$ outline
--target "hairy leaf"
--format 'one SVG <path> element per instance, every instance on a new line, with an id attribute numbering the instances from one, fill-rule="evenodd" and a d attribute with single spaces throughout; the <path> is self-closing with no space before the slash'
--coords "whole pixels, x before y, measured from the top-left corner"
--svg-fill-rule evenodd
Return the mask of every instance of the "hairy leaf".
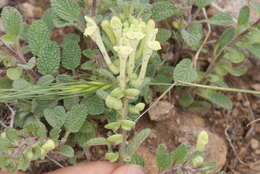
<path id="1" fill-rule="evenodd" d="M 70 158 L 74 157 L 74 150 L 71 146 L 65 145 L 60 149 L 59 154 L 60 154 L 66 157 Z"/>
<path id="2" fill-rule="evenodd" d="M 65 127 L 67 131 L 74 133 L 78 132 L 80 130 L 84 123 L 86 119 L 87 115 L 87 110 L 86 106 L 78 104 L 76 105 L 74 105 L 71 110 L 67 113 L 67 118 L 65 123 Z"/>
<path id="3" fill-rule="evenodd" d="M 161 28 L 161 29 L 158 30 L 158 32 L 156 36 L 156 40 L 160 42 L 165 42 L 171 38 L 172 34 L 173 33 L 169 30 Z"/>
<path id="4" fill-rule="evenodd" d="M 48 123 L 54 128 L 60 128 L 64 125 L 67 115 L 65 111 L 64 107 L 60 106 L 58 106 L 54 108 L 48 108 L 44 110 L 44 116 Z"/>
<path id="5" fill-rule="evenodd" d="M 171 153 L 171 157 L 173 161 L 177 164 L 181 164 L 185 161 L 185 157 L 186 158 L 188 153 L 191 149 L 191 147 L 186 145 L 180 145 L 175 151 Z"/>
<path id="6" fill-rule="evenodd" d="M 140 131 L 140 132 L 136 134 L 129 144 L 127 146 L 126 151 L 127 155 L 131 156 L 134 155 L 135 152 L 139 147 L 146 139 L 147 138 L 149 137 L 151 130 L 147 128 L 148 129 L 144 129 Z"/>
<path id="7" fill-rule="evenodd" d="M 192 65 L 192 63 L 190 59 L 184 59 L 178 64 L 177 65 L 174 70 L 173 77 L 174 81 L 180 81 L 189 82 L 193 82 L 197 80 L 198 80 L 198 75 L 196 71 Z"/>
<path id="8" fill-rule="evenodd" d="M 91 115 L 98 115 L 102 114 L 105 110 L 105 107 L 104 100 L 103 100 L 96 95 L 92 95 L 94 96 L 88 96 L 84 99 L 82 100 L 81 104 L 83 104 L 86 108 L 87 106 L 88 113 Z"/>
<path id="9" fill-rule="evenodd" d="M 64 41 L 62 45 L 63 49 L 62 56 L 62 63 L 63 67 L 70 70 L 74 70 L 76 68 L 80 65 L 81 55 L 81 51 L 80 47 L 77 42 L 68 39 Z"/>
<path id="10" fill-rule="evenodd" d="M 195 2 L 196 6 L 200 7 L 198 8 L 203 8 L 210 4 L 210 3 L 214 1 L 212 0 L 196 0 Z"/>
<path id="11" fill-rule="evenodd" d="M 155 2 L 152 7 L 152 16 L 155 21 L 160 21 L 172 16 L 175 15 L 177 9 L 176 8 L 171 2 L 167 1 L 158 1 L 160 2 Z"/>
<path id="12" fill-rule="evenodd" d="M 50 34 L 47 26 L 46 23 L 41 20 L 34 22 L 29 28 L 28 33 L 28 37 L 29 47 L 33 54 L 38 56 L 40 51 L 44 46 L 45 48 L 46 43 L 49 42 L 50 38 Z"/>
<path id="13" fill-rule="evenodd" d="M 238 19 L 237 27 L 242 27 L 248 24 L 249 23 L 250 11 L 249 7 L 247 6 L 243 6 L 245 7 L 241 8 L 240 13 Z"/>
<path id="14" fill-rule="evenodd" d="M 208 19 L 208 23 L 216 25 L 231 25 L 232 23 L 232 18 L 229 14 L 224 12 L 221 12 L 219 13 L 212 17 L 213 18 Z"/>
<path id="15" fill-rule="evenodd" d="M 23 30 L 22 17 L 21 15 L 16 8 L 12 7 L 6 7 L 4 8 L 3 9 L 1 15 L 2 22 L 6 33 L 12 35 L 18 36 L 22 31 Z"/>
<path id="16" fill-rule="evenodd" d="M 165 145 L 161 144 L 160 144 L 157 149 L 156 152 L 156 163 L 157 165 L 162 171 L 170 168 L 173 162 L 173 161 L 170 155 L 167 151 L 167 149 Z"/>
<path id="17" fill-rule="evenodd" d="M 51 0 L 51 4 L 57 16 L 58 16 L 62 19 L 66 21 L 72 22 L 77 20 L 79 18 L 80 14 L 80 8 L 77 2 L 72 0 Z"/>
<path id="18" fill-rule="evenodd" d="M 39 52 L 39 56 L 37 60 L 37 67 L 39 72 L 44 75 L 51 74 L 57 72 L 59 68 L 60 64 L 60 50 L 55 42 L 49 41 Z"/>
<path id="19" fill-rule="evenodd" d="M 195 49 L 200 46 L 201 40 L 203 36 L 202 29 L 202 25 L 200 24 L 194 24 L 194 26 L 193 24 L 189 30 L 184 30 L 186 29 L 181 30 L 181 34 L 183 38 L 187 45 L 188 45 L 192 48 Z"/>

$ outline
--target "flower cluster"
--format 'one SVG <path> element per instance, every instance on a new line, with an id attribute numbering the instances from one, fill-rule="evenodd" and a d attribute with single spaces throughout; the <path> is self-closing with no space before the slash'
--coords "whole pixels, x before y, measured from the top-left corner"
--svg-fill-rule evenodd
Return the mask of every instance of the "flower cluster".
<path id="1" fill-rule="evenodd" d="M 118 86 L 105 96 L 105 102 L 108 108 L 115 110 L 119 116 L 117 121 L 105 125 L 105 128 L 112 130 L 115 134 L 107 138 L 106 140 L 111 146 L 115 146 L 119 145 L 119 152 L 114 152 L 110 148 L 104 157 L 112 162 L 116 162 L 119 158 L 122 161 L 128 161 L 132 158 L 125 153 L 125 149 L 127 138 L 126 132 L 131 130 L 135 127 L 135 122 L 128 119 L 128 114 L 139 114 L 145 107 L 145 103 L 138 103 L 136 104 L 131 101 L 136 101 L 140 95 L 140 89 L 144 84 L 148 63 L 153 52 L 161 49 L 160 43 L 156 39 L 156 35 L 158 31 L 153 20 L 150 20 L 146 23 L 140 19 L 131 16 L 124 20 L 120 19 L 118 16 L 114 16 L 109 20 L 104 20 L 101 24 L 102 29 L 109 39 L 112 45 L 113 50 L 117 59 L 113 62 L 110 58 L 102 41 L 101 32 L 99 28 L 93 19 L 89 17 L 85 17 L 87 23 L 87 27 L 85 31 L 85 35 L 90 37 L 97 45 L 100 50 L 109 69 L 117 78 L 118 82 Z"/>

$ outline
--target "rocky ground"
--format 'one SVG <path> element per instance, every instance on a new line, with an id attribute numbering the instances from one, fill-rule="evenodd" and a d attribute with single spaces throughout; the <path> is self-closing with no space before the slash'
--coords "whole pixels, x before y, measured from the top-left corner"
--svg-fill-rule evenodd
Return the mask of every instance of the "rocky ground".
<path id="1" fill-rule="evenodd" d="M 196 137 L 201 130 L 207 130 L 210 136 L 210 141 L 207 146 L 206 157 L 208 161 L 217 161 L 217 169 L 222 169 L 228 173 L 233 174 L 260 174 L 260 121 L 256 121 L 260 119 L 260 97 L 258 96 L 239 94 L 230 94 L 234 102 L 234 108 L 230 111 L 214 108 L 206 112 L 196 115 L 186 112 L 179 107 L 176 101 L 179 93 L 175 94 L 175 89 L 173 89 L 172 94 L 167 96 L 148 112 L 150 113 L 142 117 L 138 125 L 137 129 L 148 127 L 152 129 L 152 135 L 144 145 L 139 149 L 139 153 L 144 155 L 145 159 L 147 174 L 157 174 L 158 172 L 155 166 L 154 155 L 157 145 L 162 143 L 167 145 L 170 150 L 173 150 L 181 143 L 194 145 Z M 48 0 L 21 0 L 17 1 L 5 0 L 0 0 L 0 8 L 9 5 L 15 5 L 22 13 L 28 23 L 41 17 L 44 11 L 49 5 Z M 228 77 L 227 80 L 230 86 L 248 89 L 254 89 L 260 91 L 259 61 L 253 59 L 247 61 L 244 65 L 249 70 L 247 74 L 241 78 Z M 235 21 L 240 8 L 246 3 L 246 0 L 216 0 L 213 7 L 209 8 L 209 13 L 214 13 L 218 11 L 226 11 L 231 13 Z M 255 12 L 251 12 L 252 20 L 256 20 L 258 16 Z"/>

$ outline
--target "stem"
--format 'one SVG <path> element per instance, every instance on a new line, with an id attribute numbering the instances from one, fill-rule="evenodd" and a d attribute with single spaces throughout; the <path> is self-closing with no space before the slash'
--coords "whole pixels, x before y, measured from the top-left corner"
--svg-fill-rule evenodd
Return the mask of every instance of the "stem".
<path id="1" fill-rule="evenodd" d="M 96 12 L 97 4 L 96 0 L 92 0 L 92 7 L 91 11 L 92 15 L 91 13 L 92 16 L 96 16 Z"/>
<path id="2" fill-rule="evenodd" d="M 61 139 L 60 146 L 63 146 L 66 142 L 70 134 L 69 130 L 68 132 L 67 130 L 63 138 Z"/>
<path id="3" fill-rule="evenodd" d="M 246 93 L 251 94 L 260 95 L 260 91 L 248 90 L 244 89 L 230 88 L 220 87 L 216 86 L 212 86 L 204 85 L 193 83 L 181 81 L 177 81 L 178 83 L 189 86 L 201 88 L 210 89 L 223 91 L 232 92 Z"/>

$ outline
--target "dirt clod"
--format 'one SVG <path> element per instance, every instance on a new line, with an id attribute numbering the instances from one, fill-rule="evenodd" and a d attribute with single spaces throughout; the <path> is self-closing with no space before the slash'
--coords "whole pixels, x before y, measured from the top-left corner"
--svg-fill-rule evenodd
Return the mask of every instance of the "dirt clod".
<path id="1" fill-rule="evenodd" d="M 251 144 L 251 148 L 255 150 L 259 148 L 259 142 L 255 139 L 251 139 L 250 144 Z"/>
<path id="2" fill-rule="evenodd" d="M 166 101 L 160 101 L 156 106 L 151 108 L 149 111 L 149 115 L 151 120 L 154 121 L 161 121 L 166 120 L 175 115 L 172 113 L 176 112 L 174 110 L 174 105 Z"/>

